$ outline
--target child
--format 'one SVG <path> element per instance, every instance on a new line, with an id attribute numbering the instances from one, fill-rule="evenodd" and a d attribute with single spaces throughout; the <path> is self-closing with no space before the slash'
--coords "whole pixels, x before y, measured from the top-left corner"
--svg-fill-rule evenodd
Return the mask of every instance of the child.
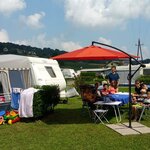
<path id="1" fill-rule="evenodd" d="M 141 102 L 137 102 L 137 99 L 134 95 L 132 98 L 132 119 L 136 121 L 137 121 L 140 115 L 140 111 L 142 108 L 142 103 Z"/>
<path id="2" fill-rule="evenodd" d="M 113 80 L 114 81 L 111 81 L 109 88 L 109 92 L 110 94 L 114 94 L 118 92 L 118 89 L 117 84 L 118 86 L 117 81 Z"/>
<path id="3" fill-rule="evenodd" d="M 146 84 L 142 83 L 141 86 L 141 90 L 140 90 L 142 98 L 143 97 L 146 95 L 147 96 L 146 92 L 147 94 L 147 89 L 148 89 Z"/>
<path id="4" fill-rule="evenodd" d="M 144 100 L 144 103 L 148 104 L 150 107 L 150 91 L 147 92 L 147 96 Z"/>
<path id="5" fill-rule="evenodd" d="M 98 82 L 95 83 L 95 88 L 98 99 L 100 96 L 101 98 L 101 94 L 99 89 L 100 83 Z"/>
<path id="6" fill-rule="evenodd" d="M 109 93 L 108 85 L 106 83 L 105 85 L 104 83 L 103 88 L 101 91 L 102 98 L 104 102 L 111 102 L 110 98 L 107 96 Z"/>
<path id="7" fill-rule="evenodd" d="M 134 95 L 139 96 L 141 93 L 141 84 L 139 80 L 136 80 L 135 83 L 135 91 Z"/>
<path id="8" fill-rule="evenodd" d="M 103 84 L 103 89 L 101 91 L 102 96 L 105 96 L 109 94 L 108 84 Z"/>

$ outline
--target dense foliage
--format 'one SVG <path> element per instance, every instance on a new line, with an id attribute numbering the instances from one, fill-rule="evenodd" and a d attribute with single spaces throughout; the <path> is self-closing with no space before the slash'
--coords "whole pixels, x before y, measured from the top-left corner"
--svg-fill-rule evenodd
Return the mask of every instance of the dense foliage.
<path id="1" fill-rule="evenodd" d="M 33 113 L 35 118 L 43 117 L 46 114 L 51 111 L 53 111 L 54 108 L 58 103 L 60 99 L 60 94 L 59 94 L 60 92 L 58 86 L 52 85 L 54 86 L 45 85 L 41 87 L 40 86 L 40 90 L 34 94 L 33 105 Z"/>
<path id="2" fill-rule="evenodd" d="M 148 85 L 150 85 L 150 75 L 143 75 L 139 77 L 138 80 L 139 80 L 144 83 Z"/>
<path id="3" fill-rule="evenodd" d="M 96 82 L 100 82 L 100 83 L 104 80 L 106 79 L 101 75 L 99 73 L 91 72 L 81 72 L 81 74 L 76 77 L 74 83 L 75 83 L 75 87 L 77 90 L 78 92 L 79 90 L 80 85 L 89 84 L 95 84 Z"/>

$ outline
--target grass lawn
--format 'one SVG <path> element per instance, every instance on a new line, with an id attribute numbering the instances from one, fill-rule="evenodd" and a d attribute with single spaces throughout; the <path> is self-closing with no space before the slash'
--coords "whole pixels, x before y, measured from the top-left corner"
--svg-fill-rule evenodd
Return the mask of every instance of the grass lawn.
<path id="1" fill-rule="evenodd" d="M 101 124 L 96 124 L 92 122 L 89 118 L 88 113 L 82 113 L 81 104 L 82 106 L 81 100 L 78 96 L 74 98 L 70 98 L 68 104 L 58 104 L 53 114 L 50 114 L 41 120 L 38 121 L 25 123 L 26 122 L 20 122 L 10 125 L 5 124 L 0 126 L 0 150 L 59 150 L 112 150 L 126 150 L 124 149 L 133 150 L 147 150 L 150 148 L 150 144 L 149 140 L 150 138 L 150 134 L 136 135 L 122 136 L 112 130 Z M 122 112 L 123 122 L 127 121 L 127 113 L 126 108 L 122 108 Z M 146 118 L 140 122 L 150 127 L 150 119 Z M 115 122 L 115 118 L 112 114 L 109 118 L 110 122 L 113 123 Z"/>

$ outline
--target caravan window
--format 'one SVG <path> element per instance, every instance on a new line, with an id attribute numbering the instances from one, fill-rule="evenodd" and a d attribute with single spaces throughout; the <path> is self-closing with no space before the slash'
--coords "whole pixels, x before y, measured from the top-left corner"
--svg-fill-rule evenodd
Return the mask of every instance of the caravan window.
<path id="1" fill-rule="evenodd" d="M 25 89 L 24 88 L 24 87 L 21 75 L 21 71 L 17 70 L 10 70 L 9 73 L 11 87 L 16 87 Z"/>
<path id="2" fill-rule="evenodd" d="M 146 75 L 150 75 L 150 69 L 143 69 L 143 74 Z"/>
<path id="3" fill-rule="evenodd" d="M 48 66 L 45 67 L 47 71 L 52 78 L 55 78 L 56 76 L 56 75 L 52 67 L 46 67 Z"/>
<path id="4" fill-rule="evenodd" d="M 9 70 L 9 74 L 10 82 L 12 88 L 15 87 L 24 89 L 30 87 L 31 87 L 31 81 L 30 70 L 26 69 L 28 70 Z"/>

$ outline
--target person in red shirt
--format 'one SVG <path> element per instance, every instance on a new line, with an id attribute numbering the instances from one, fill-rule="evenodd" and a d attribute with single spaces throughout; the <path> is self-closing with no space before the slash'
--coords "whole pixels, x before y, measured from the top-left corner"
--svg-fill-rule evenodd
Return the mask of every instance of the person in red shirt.
<path id="1" fill-rule="evenodd" d="M 112 80 L 109 87 L 109 92 L 110 94 L 114 94 L 118 92 L 118 90 L 117 81 L 113 80 Z"/>
<path id="2" fill-rule="evenodd" d="M 109 98 L 108 94 L 110 93 L 108 86 L 108 84 L 103 84 L 103 89 L 101 90 L 102 100 L 107 103 L 113 101 Z"/>
<path id="3" fill-rule="evenodd" d="M 107 96 L 109 93 L 108 84 L 104 84 L 103 87 L 103 89 L 101 91 L 102 96 Z"/>

